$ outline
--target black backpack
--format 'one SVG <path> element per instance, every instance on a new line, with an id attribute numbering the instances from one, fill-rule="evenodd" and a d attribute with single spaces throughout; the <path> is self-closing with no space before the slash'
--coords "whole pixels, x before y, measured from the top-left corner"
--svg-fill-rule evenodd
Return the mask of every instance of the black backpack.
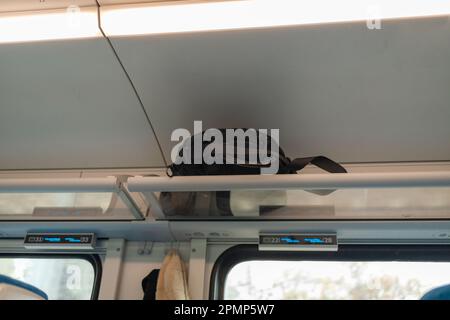
<path id="1" fill-rule="evenodd" d="M 160 195 L 160 202 L 163 210 L 166 216 L 202 216 L 206 215 L 233 216 L 232 212 L 230 208 L 230 191 L 215 191 L 213 192 L 162 192 Z M 187 176 L 226 175 L 259 175 L 262 168 L 268 166 L 263 164 L 226 164 L 225 154 L 223 154 L 223 164 L 194 164 L 194 157 L 191 152 L 191 164 L 171 164 L 167 169 L 168 176 Z M 346 169 L 339 164 L 324 156 L 319 156 L 291 159 L 287 157 L 281 147 L 276 145 L 274 149 L 278 149 L 279 165 L 277 174 L 295 174 L 309 164 L 312 164 L 330 173 L 347 173 Z M 191 136 L 183 145 L 189 150 L 194 150 L 194 136 Z M 313 191 L 309 191 L 321 195 L 327 195 L 335 190 L 323 190 Z M 252 150 L 247 140 L 245 146 L 245 157 L 247 158 Z M 267 143 L 269 151 L 272 143 L 275 143 L 271 137 L 267 135 Z M 210 144 L 215 142 L 202 141 L 202 151 Z M 183 149 L 180 149 L 178 156 L 183 158 Z M 226 129 L 219 129 L 224 137 Z M 258 145 L 259 147 L 259 131 L 257 129 Z M 205 210 L 195 210 L 199 207 Z M 225 144 L 222 149 L 225 150 Z M 235 160 L 238 157 L 234 155 Z"/>

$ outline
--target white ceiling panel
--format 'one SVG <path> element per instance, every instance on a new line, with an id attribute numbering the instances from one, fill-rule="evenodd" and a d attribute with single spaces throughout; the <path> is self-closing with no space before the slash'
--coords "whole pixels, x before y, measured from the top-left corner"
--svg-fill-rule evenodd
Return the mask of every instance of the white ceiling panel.
<path id="1" fill-rule="evenodd" d="M 58 9 L 62 9 L 66 8 L 71 5 L 84 6 L 96 6 L 95 0 L 0 0 L 0 12 L 11 12 L 28 11 L 45 10 Z"/>
<path id="2" fill-rule="evenodd" d="M 81 168 L 124 167 L 147 167 L 164 165 L 154 136 L 124 75 L 106 42 L 102 39 L 91 40 L 63 41 L 0 45 L 0 169 Z"/>
<path id="3" fill-rule="evenodd" d="M 42 10 L 63 9 L 68 7 L 72 5 L 76 5 L 81 7 L 92 6 L 96 6 L 96 0 L 0 0 L 0 12 L 8 12 L 31 11 Z M 98 0 L 100 5 L 111 5 L 134 4 L 140 3 L 159 2 L 165 2 L 182 1 L 180 0 Z"/>
<path id="4" fill-rule="evenodd" d="M 450 25 L 447 18 L 383 22 L 381 30 L 367 30 L 365 23 L 339 24 L 258 30 L 180 34 L 115 39 L 114 43 L 134 79 L 155 124 L 156 129 L 168 159 L 171 150 L 170 134 L 174 128 L 192 128 L 194 120 L 203 120 L 205 127 L 239 127 L 280 128 L 282 145 L 290 156 L 327 155 L 339 161 L 348 162 L 450 160 L 450 40 Z"/>

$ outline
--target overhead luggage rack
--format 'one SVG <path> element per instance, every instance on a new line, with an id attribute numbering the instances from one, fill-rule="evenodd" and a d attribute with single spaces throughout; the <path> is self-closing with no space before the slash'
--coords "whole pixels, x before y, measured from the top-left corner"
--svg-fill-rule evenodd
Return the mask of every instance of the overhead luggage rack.
<path id="1" fill-rule="evenodd" d="M 132 196 L 123 184 L 125 180 L 119 177 L 107 177 L 103 178 L 60 178 L 50 179 L 46 178 L 38 179 L 0 179 L 0 220 L 143 220 L 147 209 L 144 203 L 140 203 L 137 198 Z"/>
<path id="2" fill-rule="evenodd" d="M 257 219 L 266 220 L 277 219 L 300 220 L 359 220 L 450 219 L 450 171 L 431 171 L 429 172 L 390 172 L 333 174 L 259 175 L 225 176 L 155 177 L 133 177 L 128 180 L 127 186 L 130 191 L 143 193 L 152 205 L 152 214 L 161 219 L 176 220 L 197 219 L 204 220 L 227 219 Z M 186 203 L 182 204 L 182 199 L 186 199 Z"/>
<path id="3" fill-rule="evenodd" d="M 151 216 L 159 220 L 312 220 L 423 220 L 450 219 L 450 171 L 419 172 L 324 174 L 311 173 L 292 175 L 195 176 L 189 177 L 131 177 L 127 179 L 120 177 L 86 178 L 24 179 L 0 179 L 0 220 L 101 220 L 105 221 L 128 220 L 143 220 L 148 210 Z"/>

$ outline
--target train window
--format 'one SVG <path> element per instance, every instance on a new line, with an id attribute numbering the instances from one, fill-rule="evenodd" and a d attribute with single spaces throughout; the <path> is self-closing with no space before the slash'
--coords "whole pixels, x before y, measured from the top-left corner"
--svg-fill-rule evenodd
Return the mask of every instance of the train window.
<path id="1" fill-rule="evenodd" d="M 96 290 L 96 283 L 99 278 L 99 264 L 93 259 L 86 259 L 82 257 L 66 256 L 32 256 L 6 257 L 0 256 L 0 274 L 25 282 L 36 287 L 46 293 L 50 300 L 87 300 L 95 298 Z"/>
<path id="2" fill-rule="evenodd" d="M 449 248 L 427 247 L 406 248 L 384 247 L 358 247 L 354 248 L 347 247 L 339 252 L 290 252 L 286 253 L 276 252 L 259 252 L 255 249 L 244 248 L 241 254 L 248 253 L 246 260 L 241 257 L 227 263 L 226 274 L 221 269 L 222 277 L 219 298 L 232 300 L 245 299 L 292 299 L 325 300 L 330 299 L 359 300 L 400 300 L 404 299 L 411 300 L 419 299 L 432 289 L 450 284 L 450 267 Z"/>

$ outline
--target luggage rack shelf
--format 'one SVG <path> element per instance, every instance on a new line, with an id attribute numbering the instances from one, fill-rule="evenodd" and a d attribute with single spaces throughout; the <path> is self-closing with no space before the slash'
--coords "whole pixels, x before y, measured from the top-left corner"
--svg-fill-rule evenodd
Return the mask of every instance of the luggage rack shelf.
<path id="1" fill-rule="evenodd" d="M 103 178 L 37 178 L 27 179 L 23 178 L 11 179 L 0 179 L 0 220 L 130 220 L 144 220 L 147 209 L 144 204 L 139 202 L 127 189 L 125 185 L 126 179 L 122 177 L 107 177 Z"/>
<path id="2" fill-rule="evenodd" d="M 334 174 L 324 173 L 312 173 L 293 175 L 258 175 L 171 177 L 156 176 L 148 177 L 137 176 L 132 177 L 28 179 L 0 179 L 0 220 L 144 220 L 148 211 L 153 218 L 165 220 L 194 219 L 212 220 L 223 219 L 287 219 L 291 220 L 330 219 L 450 219 L 450 171 L 429 171 L 427 172 L 391 172 Z M 194 194 L 196 198 L 193 207 L 179 214 L 167 210 L 168 199 L 161 201 L 163 192 Z M 215 191 L 230 191 L 220 193 L 229 196 L 230 214 L 214 212 L 219 193 Z M 185 198 L 181 198 L 182 205 Z"/>
<path id="3" fill-rule="evenodd" d="M 450 171 L 429 171 L 427 172 L 383 172 L 335 174 L 321 173 L 274 175 L 199 176 L 155 177 L 133 177 L 128 179 L 127 186 L 130 191 L 142 193 L 151 205 L 151 214 L 157 218 L 171 220 L 184 220 L 251 219 L 328 220 L 353 219 L 351 220 L 391 219 L 450 219 Z M 199 196 L 186 198 L 194 207 L 179 208 L 186 194 Z M 163 202 L 161 196 L 165 191 L 174 195 L 174 207 L 168 200 L 167 194 Z M 220 210 L 217 203 L 229 203 L 228 213 Z M 224 195 L 229 198 L 217 200 L 217 197 Z"/>

